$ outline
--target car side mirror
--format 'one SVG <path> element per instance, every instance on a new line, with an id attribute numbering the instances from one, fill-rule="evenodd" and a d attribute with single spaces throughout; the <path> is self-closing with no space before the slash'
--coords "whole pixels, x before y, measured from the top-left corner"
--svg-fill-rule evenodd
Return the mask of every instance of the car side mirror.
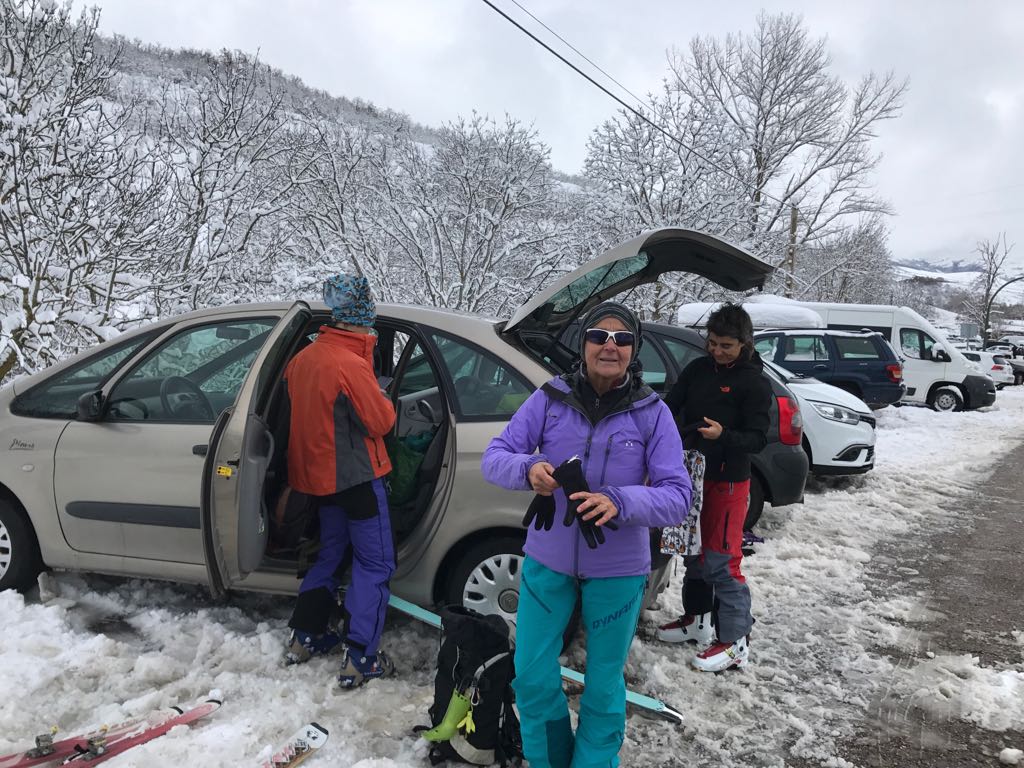
<path id="1" fill-rule="evenodd" d="M 99 421 L 102 415 L 104 399 L 102 391 L 98 391 L 88 392 L 80 396 L 77 402 L 77 420 L 81 421 L 90 422 Z"/>
<path id="2" fill-rule="evenodd" d="M 934 361 L 947 363 L 951 361 L 950 355 L 943 349 L 939 348 L 932 349 L 932 358 Z"/>

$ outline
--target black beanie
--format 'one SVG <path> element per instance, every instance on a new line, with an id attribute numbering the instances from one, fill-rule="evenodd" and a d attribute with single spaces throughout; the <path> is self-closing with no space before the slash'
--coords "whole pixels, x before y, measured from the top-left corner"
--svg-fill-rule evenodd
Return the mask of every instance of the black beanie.
<path id="1" fill-rule="evenodd" d="M 621 321 L 629 331 L 634 334 L 635 342 L 632 355 L 632 361 L 636 362 L 642 343 L 642 333 L 641 324 L 635 313 L 628 307 L 618 302 L 608 301 L 598 305 L 586 315 L 581 326 L 579 340 L 579 352 L 582 360 L 584 354 L 585 344 L 585 332 L 605 318 L 612 317 Z"/>

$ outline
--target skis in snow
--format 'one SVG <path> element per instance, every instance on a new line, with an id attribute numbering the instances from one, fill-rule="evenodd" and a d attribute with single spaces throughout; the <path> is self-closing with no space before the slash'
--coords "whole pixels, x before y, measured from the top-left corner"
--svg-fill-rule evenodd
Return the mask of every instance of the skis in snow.
<path id="1" fill-rule="evenodd" d="M 97 763 L 121 753 L 132 747 L 162 735 L 175 726 L 192 722 L 210 714 L 220 706 L 220 701 L 211 700 L 186 710 L 174 707 L 107 727 L 59 740 L 53 740 L 53 732 L 36 737 L 36 746 L 29 750 L 0 758 L 0 768 L 33 768 L 34 766 Z"/>
<path id="2" fill-rule="evenodd" d="M 298 729 L 282 746 L 275 750 L 274 754 L 266 761 L 262 763 L 260 768 L 290 768 L 298 765 L 314 754 L 326 743 L 329 734 L 327 730 L 315 722 L 310 722 Z"/>
<path id="3" fill-rule="evenodd" d="M 626 695 L 627 703 L 639 708 L 645 712 L 678 725 L 682 725 L 684 721 L 682 714 L 667 705 L 661 700 L 632 691 L 627 688 Z M 397 610 L 436 628 L 441 629 L 441 617 L 437 614 L 420 607 L 393 594 L 389 597 L 389 604 Z M 580 685 L 584 685 L 584 675 L 578 671 L 565 667 L 561 667 L 561 675 L 563 679 Z"/>

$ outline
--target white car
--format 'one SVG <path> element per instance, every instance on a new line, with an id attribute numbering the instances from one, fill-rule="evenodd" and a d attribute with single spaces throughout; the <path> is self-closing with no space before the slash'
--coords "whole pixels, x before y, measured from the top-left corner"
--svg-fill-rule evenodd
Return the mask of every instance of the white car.
<path id="1" fill-rule="evenodd" d="M 985 351 L 964 351 L 963 354 L 968 360 L 977 364 L 980 371 L 995 380 L 998 390 L 1007 385 L 1012 385 L 1016 382 L 1013 368 L 1005 357 L 989 349 Z"/>
<path id="2" fill-rule="evenodd" d="M 781 380 L 797 398 L 803 418 L 803 446 L 809 457 L 811 473 L 817 475 L 844 475 L 865 473 L 873 468 L 876 438 L 875 429 L 876 420 L 869 406 L 859 398 L 841 389 L 812 378 L 795 375 L 776 364 L 765 361 L 767 371 Z"/>

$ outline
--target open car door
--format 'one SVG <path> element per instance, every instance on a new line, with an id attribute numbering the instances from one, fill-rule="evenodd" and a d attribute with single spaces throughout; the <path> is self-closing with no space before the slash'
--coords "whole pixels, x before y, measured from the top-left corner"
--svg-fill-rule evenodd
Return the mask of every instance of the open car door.
<path id="1" fill-rule="evenodd" d="M 265 554 L 269 530 L 269 515 L 263 492 L 267 468 L 274 455 L 274 438 L 265 418 L 270 399 L 299 336 L 312 320 L 312 312 L 306 302 L 296 302 L 275 326 L 254 361 L 233 406 L 220 413 L 211 435 L 203 471 L 200 513 L 202 539 L 210 590 L 214 597 L 221 597 L 234 585 L 259 566 Z"/>
<path id="2" fill-rule="evenodd" d="M 762 286 L 774 268 L 746 251 L 716 236 L 693 230 L 674 228 L 662 228 L 646 232 L 601 254 L 552 284 L 518 309 L 502 330 L 503 334 L 515 335 L 525 342 L 528 337 L 543 336 L 555 341 L 573 321 L 598 304 L 634 287 L 656 281 L 660 275 L 669 272 L 684 272 L 699 275 L 731 290 L 740 291 Z"/>

